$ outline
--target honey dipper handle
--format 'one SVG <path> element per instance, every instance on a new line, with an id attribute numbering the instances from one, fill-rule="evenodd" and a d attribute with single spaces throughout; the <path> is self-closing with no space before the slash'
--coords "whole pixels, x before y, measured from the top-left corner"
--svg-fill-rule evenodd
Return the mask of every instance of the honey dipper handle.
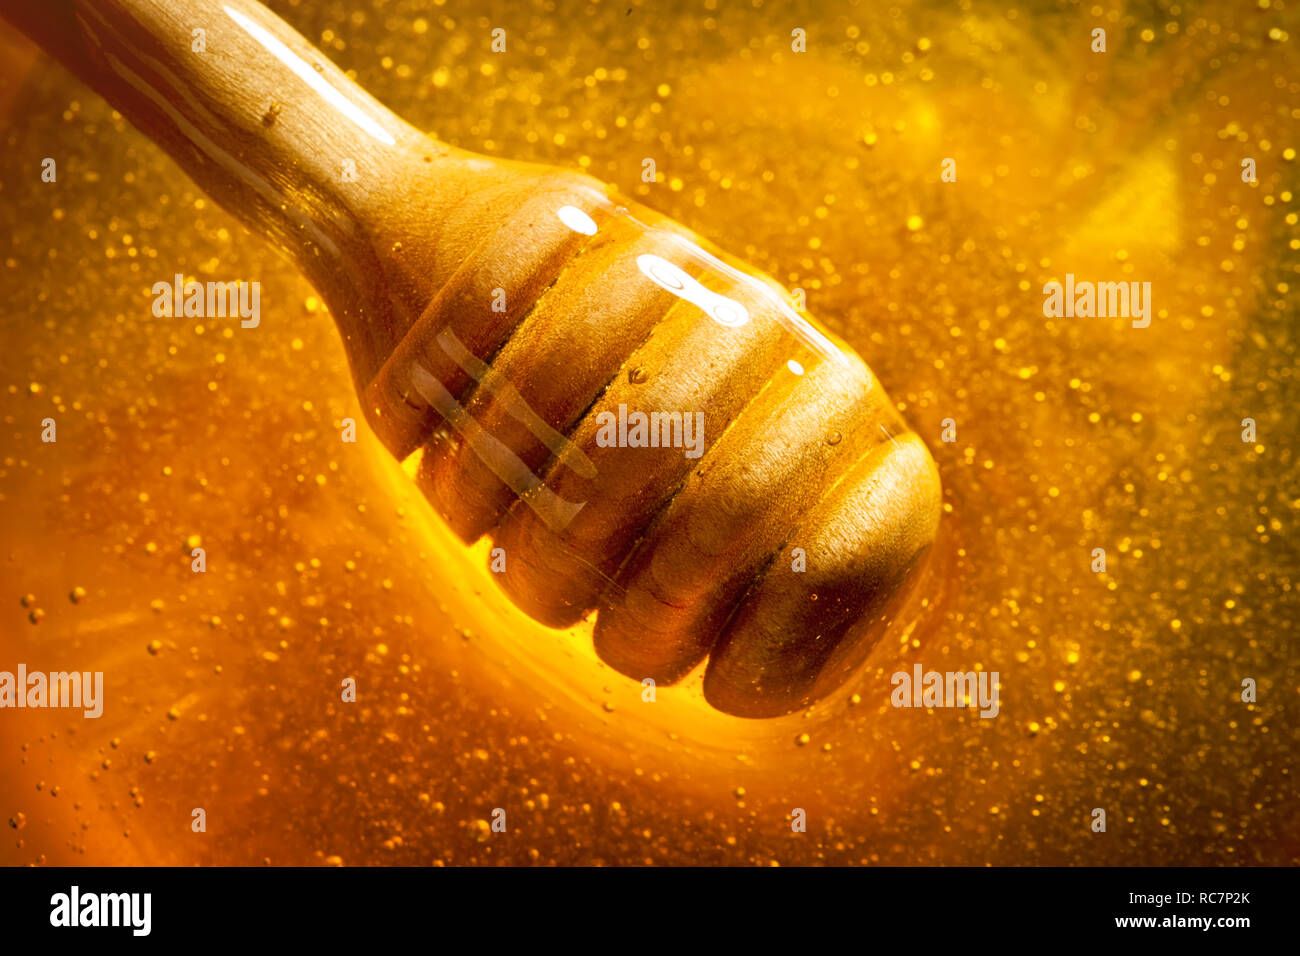
<path id="1" fill-rule="evenodd" d="M 363 170 L 389 161 L 384 154 L 420 136 L 357 86 L 294 31 L 259 4 L 240 0 L 0 0 L 0 11 L 168 152 L 206 192 L 260 231 L 276 234 L 284 246 L 298 246 L 305 219 L 317 228 L 366 219 L 369 204 L 380 200 L 376 176 L 345 178 L 345 162 Z"/>
<path id="2" fill-rule="evenodd" d="M 460 249 L 442 249 L 421 262 L 391 262 L 390 249 L 403 245 L 384 229 L 393 208 L 418 208 L 426 230 L 442 216 L 457 190 L 444 182 L 460 167 L 453 157 L 459 153 L 419 133 L 366 93 L 288 25 L 254 0 L 0 0 L 0 14 L 61 62 L 165 150 L 202 189 L 256 233 L 267 237 L 293 260 L 326 300 L 343 334 L 357 385 L 364 385 L 455 262 Z M 411 201 L 416 189 L 434 197 L 419 205 Z"/>

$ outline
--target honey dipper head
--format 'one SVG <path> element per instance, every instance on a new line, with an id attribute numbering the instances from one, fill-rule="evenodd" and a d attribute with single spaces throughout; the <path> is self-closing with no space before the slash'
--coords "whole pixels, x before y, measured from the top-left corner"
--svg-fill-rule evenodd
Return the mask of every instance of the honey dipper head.
<path id="1" fill-rule="evenodd" d="M 941 496 L 935 464 L 860 358 L 797 312 L 785 291 L 707 248 L 695 236 L 577 176 L 558 175 L 541 183 L 463 262 L 386 360 L 367 392 L 370 418 L 395 455 L 419 454 L 418 482 L 439 514 L 468 543 L 489 535 L 497 580 L 514 603 L 543 624 L 568 628 L 596 611 L 595 642 L 600 658 L 631 678 L 672 684 L 708 659 L 703 686 L 709 702 L 725 712 L 754 717 L 789 713 L 842 685 L 884 631 L 936 533 Z"/>

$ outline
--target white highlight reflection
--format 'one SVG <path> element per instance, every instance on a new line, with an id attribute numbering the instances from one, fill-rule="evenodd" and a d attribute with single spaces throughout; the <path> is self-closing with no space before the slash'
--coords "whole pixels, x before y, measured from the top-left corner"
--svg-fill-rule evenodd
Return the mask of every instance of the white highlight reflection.
<path id="1" fill-rule="evenodd" d="M 395 145 L 396 140 L 375 120 L 328 83 L 323 77 L 267 30 L 236 10 L 223 5 L 223 10 L 242 28 L 328 102 L 368 134 L 388 145 Z"/>
<path id="2" fill-rule="evenodd" d="M 748 310 L 740 303 L 708 289 L 678 267 L 657 255 L 643 254 L 637 257 L 637 265 L 643 273 L 658 285 L 677 296 L 695 304 L 718 323 L 728 327 L 742 327 L 750 321 Z"/>
<path id="3" fill-rule="evenodd" d="M 595 235 L 598 229 L 597 225 L 591 217 L 584 211 L 571 205 L 564 205 L 557 210 L 557 216 L 564 224 L 574 231 L 588 236 Z"/>

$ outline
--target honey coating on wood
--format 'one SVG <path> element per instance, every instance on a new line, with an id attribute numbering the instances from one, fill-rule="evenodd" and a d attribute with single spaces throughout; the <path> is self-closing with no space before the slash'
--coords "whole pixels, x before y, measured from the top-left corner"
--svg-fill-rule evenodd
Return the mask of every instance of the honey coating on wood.
<path id="1" fill-rule="evenodd" d="M 1172 863 L 1300 863 L 1294 816 L 1296 570 L 1295 329 L 1295 10 L 1187 3 L 1174 15 L 1049 5 L 994 11 L 913 4 L 797 13 L 811 49 L 792 54 L 786 15 L 753 6 L 673 8 L 447 3 L 270 5 L 385 104 L 447 142 L 489 155 L 578 167 L 807 294 L 809 309 L 859 353 L 937 460 L 945 494 L 939 544 L 910 598 L 922 623 L 877 651 L 842 690 L 787 718 L 741 722 L 708 706 L 702 667 L 646 705 L 639 686 L 598 661 L 590 626 L 556 636 L 502 598 L 483 542 L 469 553 L 369 431 L 344 348 L 316 292 L 90 92 L 1 28 L 4 115 L 0 491 L 1 664 L 104 670 L 109 705 L 98 722 L 54 710 L 6 711 L 0 721 L 1 863 L 35 863 Z M 149 286 L 172 275 L 261 282 L 262 324 L 150 316 Z M 1042 285 L 1063 275 L 1153 282 L 1153 322 L 1044 317 Z M 1000 673 L 1001 713 L 891 707 L 890 675 L 914 666 Z M 1086 49 L 1093 26 L 1111 32 L 1105 60 Z M 58 158 L 58 188 L 38 178 L 42 156 Z M 187 829 L 193 806 L 208 809 L 207 838 Z M 1106 835 L 1087 827 L 1094 807 L 1112 808 Z M 508 29 L 508 56 L 490 53 L 489 31 Z M 1242 156 L 1258 160 L 1258 185 L 1241 182 Z M 360 423 L 355 446 L 338 442 L 343 418 Z M 57 418 L 59 442 L 41 444 L 39 422 Z M 508 810 L 507 835 L 486 826 L 495 807 Z M 939 181 L 945 156 L 958 157 L 957 183 Z M 207 550 L 208 573 L 191 573 L 189 551 Z M 357 704 L 339 702 L 343 678 L 357 680 Z M 791 833 L 793 807 L 808 811 L 808 833 Z M 1257 681 L 1258 703 L 1241 701 L 1242 679 Z M 1090 570 L 1095 547 L 1107 549 L 1107 572 Z M 1240 440 L 1245 417 L 1259 424 L 1255 443 Z M 660 180 L 640 181 L 649 156 Z"/>

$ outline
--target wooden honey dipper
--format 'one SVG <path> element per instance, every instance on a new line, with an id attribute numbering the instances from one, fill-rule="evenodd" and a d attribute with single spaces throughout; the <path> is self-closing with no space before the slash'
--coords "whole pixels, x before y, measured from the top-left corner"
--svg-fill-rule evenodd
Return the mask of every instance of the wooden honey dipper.
<path id="1" fill-rule="evenodd" d="M 214 199 L 289 256 L 325 299 L 341 333 L 369 424 L 399 460 L 420 451 L 418 483 L 439 514 L 466 543 L 490 535 L 500 583 L 516 606 L 547 626 L 569 627 L 596 610 L 595 642 L 600 658 L 630 677 L 674 683 L 708 657 L 703 693 L 721 711 L 755 718 L 789 713 L 840 687 L 883 634 L 938 531 L 941 486 L 932 458 L 853 351 L 802 316 L 777 284 L 734 263 L 685 229 L 613 193 L 591 177 L 547 167 L 485 158 L 431 140 L 382 107 L 279 18 L 252 0 L 0 0 L 0 11 L 153 139 Z"/>

